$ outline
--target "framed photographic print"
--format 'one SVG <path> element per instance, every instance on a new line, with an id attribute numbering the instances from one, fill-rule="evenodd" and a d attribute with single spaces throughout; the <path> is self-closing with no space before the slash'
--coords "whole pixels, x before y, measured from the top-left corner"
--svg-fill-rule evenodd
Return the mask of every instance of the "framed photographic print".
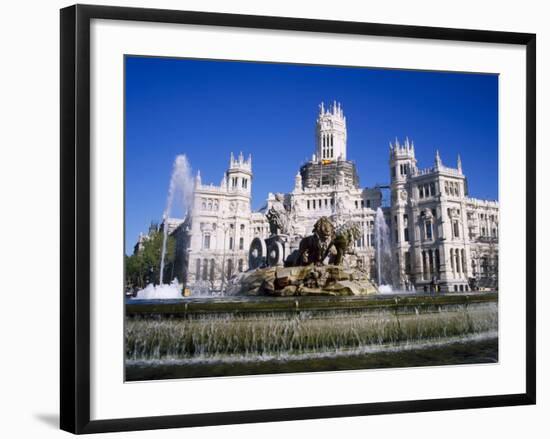
<path id="1" fill-rule="evenodd" d="M 85 433 L 531 404 L 535 404 L 535 38 L 533 34 L 195 12 L 76 5 L 61 11 L 61 428 L 74 433 Z"/>

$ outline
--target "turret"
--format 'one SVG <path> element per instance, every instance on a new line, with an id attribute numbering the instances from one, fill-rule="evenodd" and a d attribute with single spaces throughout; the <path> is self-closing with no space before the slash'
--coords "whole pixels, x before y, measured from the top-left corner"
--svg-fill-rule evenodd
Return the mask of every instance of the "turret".
<path id="1" fill-rule="evenodd" d="M 395 143 L 390 142 L 390 161 L 391 179 L 392 183 L 406 180 L 407 177 L 416 173 L 416 160 L 415 156 L 414 143 L 407 138 L 403 144 L 400 144 L 396 137 Z"/>
<path id="2" fill-rule="evenodd" d="M 346 160 L 346 148 L 347 136 L 346 121 L 341 104 L 334 101 L 331 108 L 325 109 L 324 103 L 320 103 L 318 117 L 316 123 L 316 153 L 314 156 L 314 161 L 327 161 Z"/>
<path id="3" fill-rule="evenodd" d="M 227 185 L 228 191 L 237 191 L 247 193 L 249 196 L 251 192 L 252 168 L 252 159 L 250 154 L 246 160 L 241 152 L 236 159 L 231 152 L 229 166 L 224 179 Z"/>

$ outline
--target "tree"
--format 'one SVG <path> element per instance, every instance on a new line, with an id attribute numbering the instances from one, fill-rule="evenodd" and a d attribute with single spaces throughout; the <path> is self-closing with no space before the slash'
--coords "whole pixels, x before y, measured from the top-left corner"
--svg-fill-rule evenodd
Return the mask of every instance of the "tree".
<path id="1" fill-rule="evenodd" d="M 158 284 L 160 280 L 160 268 L 162 251 L 163 235 L 162 230 L 150 233 L 147 240 L 143 242 L 143 247 L 133 255 L 125 257 L 125 269 L 126 283 L 127 287 L 134 287 L 143 288 L 149 283 L 153 283 Z M 175 251 L 176 245 L 174 237 L 168 236 L 167 238 L 163 280 L 172 281 L 174 270 Z"/>

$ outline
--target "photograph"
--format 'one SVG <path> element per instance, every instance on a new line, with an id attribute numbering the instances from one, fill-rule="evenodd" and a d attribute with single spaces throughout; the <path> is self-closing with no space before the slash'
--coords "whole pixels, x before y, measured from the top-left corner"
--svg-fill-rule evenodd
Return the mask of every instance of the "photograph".
<path id="1" fill-rule="evenodd" d="M 363 67 L 124 55 L 124 285 L 119 286 L 124 306 L 125 381 L 390 368 L 453 366 L 498 362 L 499 218 L 498 114 L 499 74 L 412 70 Z"/>

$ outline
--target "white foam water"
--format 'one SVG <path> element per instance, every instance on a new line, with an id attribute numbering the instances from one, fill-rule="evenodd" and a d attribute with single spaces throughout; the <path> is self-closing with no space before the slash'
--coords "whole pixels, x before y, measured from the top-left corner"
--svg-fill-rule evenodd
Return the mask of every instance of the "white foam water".
<path id="1" fill-rule="evenodd" d="M 178 299 L 182 298 L 182 285 L 178 283 L 176 279 L 174 279 L 171 284 L 167 284 L 155 285 L 151 284 L 147 285 L 144 289 L 138 291 L 136 296 L 131 300 L 144 300 L 167 299 Z"/>

